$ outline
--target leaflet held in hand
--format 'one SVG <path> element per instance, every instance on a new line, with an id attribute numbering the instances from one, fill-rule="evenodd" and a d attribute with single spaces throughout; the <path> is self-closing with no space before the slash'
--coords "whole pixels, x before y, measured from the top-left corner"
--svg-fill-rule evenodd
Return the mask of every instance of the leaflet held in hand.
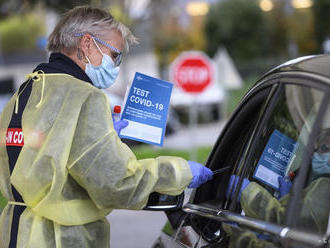
<path id="1" fill-rule="evenodd" d="M 295 158 L 295 154 L 298 147 L 299 143 L 282 133 L 278 130 L 275 129 L 269 139 L 259 160 L 253 176 L 256 180 L 260 181 L 277 190 L 279 190 L 278 177 L 283 177 L 286 175 L 289 168 L 288 167 Z"/>
<path id="2" fill-rule="evenodd" d="M 148 76 L 137 72 L 127 95 L 125 104 L 121 119 L 126 120 L 130 123 L 128 126 L 120 131 L 119 135 L 121 138 L 125 138 L 156 145 L 162 146 L 166 127 L 168 109 L 173 86 L 172 83 Z"/>

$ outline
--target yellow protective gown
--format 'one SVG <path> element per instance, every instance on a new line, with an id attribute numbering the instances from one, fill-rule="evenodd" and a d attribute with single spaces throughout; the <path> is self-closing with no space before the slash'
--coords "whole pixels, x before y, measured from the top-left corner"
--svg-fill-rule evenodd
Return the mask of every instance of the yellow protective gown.
<path id="1" fill-rule="evenodd" d="M 320 177 L 314 181 L 303 190 L 302 203 L 302 208 L 301 213 L 297 220 L 297 227 L 302 228 L 308 228 L 307 230 L 324 234 L 328 224 L 328 219 L 330 208 L 330 199 L 329 195 L 330 189 L 330 178 L 324 177 Z M 288 194 L 278 200 L 271 195 L 268 191 L 256 182 L 252 182 L 242 191 L 241 204 L 242 208 L 247 216 L 279 224 L 284 224 L 284 218 L 287 205 L 288 205 L 290 194 Z M 223 226 L 230 238 L 230 247 L 240 248 L 265 247 L 271 247 L 270 243 L 263 240 L 259 240 L 255 234 L 247 231 L 245 232 L 239 228 L 235 228 L 224 223 Z"/>
<path id="2" fill-rule="evenodd" d="M 150 192 L 156 192 L 174 195 L 180 194 L 193 178 L 186 160 L 176 157 L 159 157 L 155 159 L 137 160 L 134 154 L 119 138 L 113 127 L 107 96 L 100 90 L 67 74 L 29 74 L 33 81 L 32 91 L 22 117 L 22 127 L 24 135 L 24 144 L 11 177 L 5 143 L 6 130 L 18 98 L 16 93 L 5 108 L 0 118 L 0 191 L 9 201 L 0 217 L 0 248 L 9 247 L 11 221 L 15 204 L 10 185 L 12 183 L 21 195 L 27 207 L 20 218 L 17 247 L 55 247 L 60 248 L 71 247 L 109 247 L 109 224 L 105 217 L 113 209 L 141 209 L 146 205 Z"/>
<path id="3" fill-rule="evenodd" d="M 302 201 L 302 206 L 301 213 L 297 221 L 297 226 L 301 228 L 306 228 L 306 227 L 314 232 L 325 233 L 328 223 L 328 219 L 330 208 L 330 178 L 324 177 L 320 177 L 312 182 L 303 190 Z M 290 197 L 290 193 L 278 200 L 275 198 L 266 190 L 261 186 L 255 182 L 252 182 L 243 190 L 241 200 L 241 205 L 246 215 L 252 217 L 280 224 L 284 224 L 284 216 Z"/>
<path id="4" fill-rule="evenodd" d="M 238 227 L 233 227 L 227 224 L 223 224 L 224 229 L 229 237 L 230 237 L 230 241 L 228 245 L 228 248 L 279 248 L 279 247 L 272 243 L 265 240 L 262 240 L 258 239 L 256 234 L 250 231 L 247 231 L 242 229 Z"/>

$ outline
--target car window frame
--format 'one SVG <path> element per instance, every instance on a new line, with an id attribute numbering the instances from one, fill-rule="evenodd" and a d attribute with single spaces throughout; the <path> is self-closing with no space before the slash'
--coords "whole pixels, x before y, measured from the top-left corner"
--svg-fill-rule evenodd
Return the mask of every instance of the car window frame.
<path id="1" fill-rule="evenodd" d="M 245 151 L 245 158 L 242 162 L 241 168 L 243 171 L 239 174 L 242 175 L 246 175 L 248 169 L 248 165 L 252 159 L 256 145 L 256 143 L 260 141 L 259 140 L 262 130 L 263 125 L 269 120 L 277 103 L 277 99 L 283 90 L 283 86 L 284 85 L 280 84 L 280 80 L 277 80 L 277 81 L 273 88 L 274 92 L 270 98 L 269 98 L 267 103 L 261 114 L 261 117 L 258 122 L 254 131 L 251 135 L 250 139 L 249 144 L 247 144 Z M 239 190 L 241 187 L 243 181 L 243 177 L 241 177 L 239 181 L 233 196 L 233 199 L 229 207 L 229 210 L 232 211 L 235 209 L 238 202 L 236 199 L 239 197 Z"/>
<path id="2" fill-rule="evenodd" d="M 239 114 L 242 104 L 250 99 L 251 95 L 255 94 L 261 89 L 267 87 L 271 85 L 277 85 L 276 90 L 272 95 L 270 99 L 270 103 L 266 105 L 264 111 L 267 110 L 270 114 L 273 111 L 269 111 L 269 107 L 271 107 L 271 102 L 276 102 L 276 92 L 281 92 L 281 88 L 288 84 L 294 84 L 302 86 L 305 86 L 325 91 L 322 102 L 327 98 L 326 95 L 330 96 L 329 95 L 329 87 L 330 81 L 328 78 L 318 75 L 308 73 L 300 72 L 301 73 L 293 72 L 282 72 L 266 77 L 256 84 L 243 99 L 241 104 L 236 110 L 232 116 Z M 223 136 L 226 129 L 230 128 L 230 123 L 228 123 L 216 143 L 216 147 L 212 151 L 207 162 L 208 166 L 210 164 L 215 152 L 216 152 L 221 144 L 221 140 Z M 245 146 L 245 151 L 247 151 L 251 154 L 250 150 L 253 144 L 258 137 L 260 137 L 260 128 L 259 130 L 259 134 L 251 135 L 251 139 L 250 144 Z M 269 117 L 260 115 L 263 117 L 258 120 L 255 130 L 258 131 L 258 127 L 259 126 L 270 118 Z M 298 209 L 297 204 L 292 198 L 287 205 L 294 209 Z M 309 139 L 308 144 L 313 144 L 313 140 Z M 329 232 L 330 228 L 330 224 L 328 223 L 329 227 L 325 234 L 325 235 Z M 300 196 L 303 189 L 298 188 Z M 303 180 L 303 176 L 300 174 L 300 180 Z M 316 124 L 316 120 L 313 124 L 313 129 Z M 259 89 L 258 86 L 262 84 L 263 84 Z M 321 115 L 320 109 L 318 115 Z M 286 222 L 283 227 L 286 228 Z M 321 122 L 318 119 L 317 123 Z M 293 184 L 298 186 L 298 183 Z M 290 211 L 287 208 L 286 212 Z M 284 234 L 283 237 L 281 238 L 286 238 Z M 244 162 L 247 163 L 248 159 Z M 310 232 L 305 232 L 308 234 Z M 300 213 L 300 209 L 298 212 Z"/>
<path id="3" fill-rule="evenodd" d="M 295 192 L 290 199 L 285 215 L 285 221 L 284 225 L 291 227 L 296 227 L 296 221 L 299 216 L 301 212 L 301 207 L 300 202 L 302 199 L 302 194 L 304 187 L 305 183 L 307 179 L 310 161 L 310 158 L 312 155 L 316 139 L 320 131 L 320 129 L 325 113 L 330 106 L 330 90 L 325 87 L 322 87 L 322 82 L 321 84 L 315 85 L 314 89 L 316 88 L 320 90 L 323 90 L 324 94 L 315 120 L 313 124 L 312 130 L 308 138 L 308 140 L 302 160 L 299 173 L 296 179 L 293 183 L 291 192 Z M 315 78 L 313 77 L 308 79 L 310 80 Z M 330 83 L 330 79 L 326 81 Z M 285 82 L 281 83 L 289 84 Z M 326 235 L 327 230 L 324 234 Z M 292 84 L 290 79 L 290 84 Z M 330 212 L 329 215 L 330 218 Z"/>
<path id="4" fill-rule="evenodd" d="M 270 108 L 275 107 L 276 103 L 277 103 L 276 94 L 280 94 L 286 85 L 297 85 L 317 89 L 324 92 L 320 107 L 318 110 L 317 118 L 313 124 L 312 131 L 309 136 L 306 148 L 307 150 L 304 154 L 302 164 L 305 164 L 305 173 L 300 172 L 292 187 L 292 191 L 295 192 L 295 197 L 291 197 L 289 201 L 288 206 L 285 211 L 285 221 L 283 226 L 294 228 L 296 227 L 296 221 L 295 221 L 301 212 L 301 205 L 299 205 L 307 176 L 309 165 L 310 157 L 312 154 L 315 141 L 318 132 L 319 132 L 322 119 L 330 101 L 330 87 L 326 84 L 330 84 L 330 79 L 322 76 L 303 72 L 296 73 L 294 72 L 283 72 L 278 75 L 280 78 L 278 81 L 279 86 L 273 96 L 272 102 L 269 106 Z M 268 114 L 261 119 L 259 127 L 268 121 L 274 109 L 267 109 Z M 251 141 L 251 146 L 246 147 L 246 152 L 252 157 L 256 148 L 253 144 L 255 141 Z M 252 138 L 257 142 L 261 134 L 261 129 L 258 127 L 256 135 Z M 247 164 L 251 161 L 251 158 L 247 158 L 243 167 L 248 168 Z M 241 178 L 236 189 L 239 189 L 243 180 Z M 238 196 L 239 191 L 236 190 L 234 197 L 235 200 Z M 237 201 L 233 201 L 233 205 L 235 205 Z M 270 106 L 273 102 L 274 106 Z M 324 237 L 327 235 L 324 232 Z M 230 209 L 235 208 L 231 206 Z"/>
<path id="5" fill-rule="evenodd" d="M 250 217 L 245 216 L 226 210 L 221 210 L 210 208 L 203 206 L 188 203 L 183 207 L 183 211 L 189 214 L 204 217 L 215 220 L 221 222 L 236 223 L 248 229 L 246 230 L 253 231 L 257 230 L 259 231 L 274 236 L 279 239 L 282 244 L 284 244 L 289 241 L 290 242 L 298 243 L 300 248 L 303 243 L 304 247 L 309 247 L 312 245 L 314 247 L 324 247 L 324 245 L 329 244 L 329 236 L 324 236 L 312 233 L 308 233 L 295 228 L 290 228 L 280 225 Z"/>
<path id="6" fill-rule="evenodd" d="M 268 101 L 271 97 L 275 90 L 273 87 L 276 84 L 274 83 L 255 89 L 253 92 L 250 93 L 249 97 L 244 98 L 239 105 L 239 106 L 228 122 L 225 126 L 218 139 L 214 147 L 209 155 L 205 166 L 213 170 L 216 169 L 222 168 L 227 166 L 229 165 L 224 165 L 221 167 L 217 168 L 213 168 L 215 163 L 217 162 L 213 161 L 217 159 L 214 159 L 220 155 L 214 155 L 217 153 L 228 143 L 228 139 L 232 139 L 229 134 L 229 137 L 226 137 L 229 131 L 232 127 L 233 125 L 237 125 L 238 124 L 234 122 L 239 118 L 237 117 L 245 108 L 245 106 L 250 99 L 254 97 L 261 92 L 261 91 L 266 90 L 269 88 L 269 94 L 264 101 L 259 114 L 257 118 L 256 123 L 258 123 L 260 119 L 261 118 Z M 206 185 L 203 185 L 196 190 L 196 195 L 198 196 L 199 191 Z M 248 141 L 244 145 L 243 150 L 247 149 L 246 148 L 250 138 L 248 136 Z M 251 134 L 255 132 L 256 127 L 255 127 L 251 130 Z M 226 171 L 226 173 L 230 172 L 229 176 L 232 172 L 231 172 L 234 168 L 229 169 L 231 170 Z M 240 122 L 242 122 L 241 119 Z M 195 199 L 197 198 L 196 196 Z"/>
<path id="7" fill-rule="evenodd" d="M 237 116 L 246 108 L 245 104 L 258 94 L 263 91 L 267 91 L 260 101 L 262 101 L 262 105 L 260 106 L 260 110 L 256 118 L 256 125 L 262 117 L 267 106 L 272 96 L 276 90 L 278 79 L 274 79 L 267 82 L 263 84 L 256 84 L 247 94 L 242 100 L 241 102 L 224 128 L 224 131 L 220 135 L 218 139 L 214 148 L 208 158 L 206 165 L 207 167 L 211 167 L 212 161 L 216 152 L 225 144 L 222 143 L 228 143 L 228 139 L 226 142 L 223 140 L 223 136 L 226 135 L 228 129 L 231 129 L 232 125 L 236 125 L 232 123 L 237 120 Z M 242 150 L 245 151 L 248 143 L 253 135 L 258 126 L 257 124 L 252 130 L 249 130 L 249 134 L 247 137 L 247 142 L 243 144 Z M 196 226 L 194 226 L 191 220 L 191 224 L 195 231 L 202 236 L 205 241 L 212 242 L 204 235 L 203 230 L 199 230 Z M 204 185 L 195 191 L 194 195 L 197 195 L 194 199 L 198 199 L 198 192 L 206 185 Z M 203 202 L 195 202 L 195 204 L 203 204 Z M 240 119 L 239 123 L 243 121 Z M 228 174 L 231 175 L 232 171 Z M 254 107 L 256 104 L 254 102 Z"/>

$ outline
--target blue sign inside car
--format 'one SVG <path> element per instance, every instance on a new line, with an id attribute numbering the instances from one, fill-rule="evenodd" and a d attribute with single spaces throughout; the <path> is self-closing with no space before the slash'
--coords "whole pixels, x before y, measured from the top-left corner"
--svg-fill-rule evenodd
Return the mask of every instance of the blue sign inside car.
<path id="1" fill-rule="evenodd" d="M 294 155 L 298 145 L 298 143 L 284 134 L 279 131 L 275 129 L 270 137 L 258 163 L 253 176 L 256 179 L 266 184 L 275 189 L 278 189 L 279 186 L 278 181 L 278 177 L 284 177 L 288 166 Z"/>

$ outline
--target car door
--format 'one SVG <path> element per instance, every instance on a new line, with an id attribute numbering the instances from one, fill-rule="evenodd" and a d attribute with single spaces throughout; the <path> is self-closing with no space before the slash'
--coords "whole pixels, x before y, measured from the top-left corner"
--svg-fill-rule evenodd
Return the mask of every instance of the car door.
<path id="1" fill-rule="evenodd" d="M 227 247 L 233 240 L 242 247 L 252 247 L 268 243 L 276 247 L 285 246 L 311 247 L 325 244 L 327 239 L 329 212 L 329 193 L 326 175 L 323 184 L 323 191 L 314 191 L 321 194 L 317 202 L 317 211 L 313 212 L 313 193 L 306 193 L 307 189 L 310 185 L 315 186 L 312 181 L 312 164 L 314 149 L 318 134 L 327 127 L 329 114 L 328 108 L 329 94 L 329 85 L 327 79 L 305 74 L 283 73 L 277 75 L 271 75 L 258 84 L 248 93 L 222 133 L 208 160 L 208 166 L 213 170 L 229 167 L 229 169 L 198 189 L 192 202 L 183 208 L 190 214 L 188 218 L 190 225 L 194 230 L 208 246 Z M 280 197 L 277 176 L 291 175 L 293 185 L 285 196 Z M 250 181 L 248 198 L 240 190 L 244 177 Z M 235 189 L 228 188 L 228 184 L 233 173 L 240 178 Z M 242 204 L 244 198 L 247 202 Z"/>
<path id="2" fill-rule="evenodd" d="M 275 81 L 269 80 L 268 83 L 256 87 L 242 102 L 227 124 L 212 151 L 207 162 L 208 166 L 214 170 L 223 168 L 224 172 L 214 176 L 213 180 L 199 188 L 196 192 L 193 192 L 196 196 L 193 203 L 199 205 L 213 206 L 217 208 L 225 204 L 224 192 L 221 189 L 225 188 L 228 180 L 233 170 L 243 155 L 244 149 L 247 146 L 250 135 L 254 133 L 255 127 L 259 120 L 266 106 L 274 93 L 276 88 Z M 203 218 L 197 215 L 183 215 L 174 213 L 174 219 L 181 219 L 181 222 L 174 224 L 176 232 L 172 233 L 165 230 L 166 235 L 162 234 L 155 247 L 196 247 L 212 243 L 216 243 L 222 238 L 221 223 L 207 218 Z M 171 221 L 173 217 L 169 216 Z"/>

